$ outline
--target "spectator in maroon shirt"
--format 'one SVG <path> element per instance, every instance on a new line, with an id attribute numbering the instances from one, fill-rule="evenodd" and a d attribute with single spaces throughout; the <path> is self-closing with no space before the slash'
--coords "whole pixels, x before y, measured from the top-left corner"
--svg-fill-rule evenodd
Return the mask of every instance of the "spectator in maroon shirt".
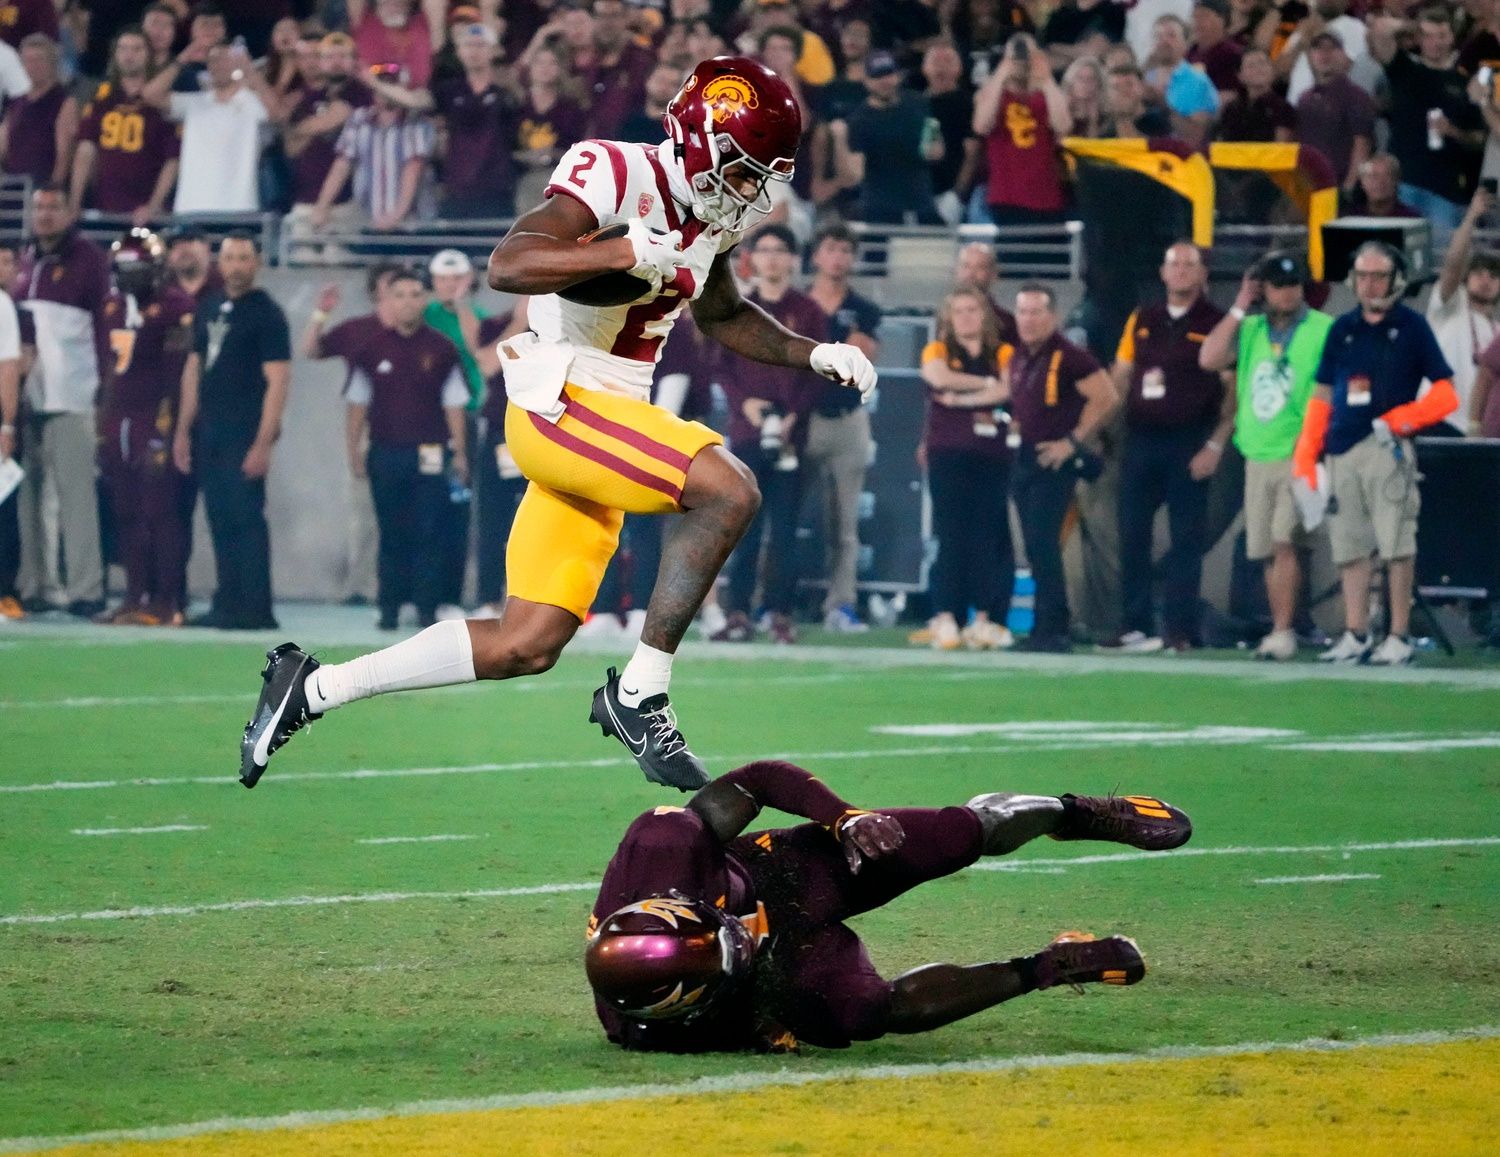
<path id="1" fill-rule="evenodd" d="M 1318 150 L 1331 163 L 1343 192 L 1352 193 L 1359 179 L 1359 170 L 1372 154 L 1378 110 L 1372 97 L 1348 78 L 1350 62 L 1338 33 L 1326 30 L 1313 37 L 1308 50 L 1308 61 L 1315 83 L 1296 104 L 1298 141 Z"/>
<path id="2" fill-rule="evenodd" d="M 1229 94 L 1237 89 L 1239 82 L 1239 67 L 1243 49 L 1228 37 L 1230 13 L 1227 0 L 1195 0 L 1192 13 L 1193 43 L 1186 56 L 1189 63 L 1200 66 L 1220 94 Z"/>
<path id="3" fill-rule="evenodd" d="M 293 237 L 305 237 L 313 232 L 313 216 L 324 181 L 336 158 L 338 138 L 354 110 L 371 104 L 371 90 L 355 75 L 355 48 L 353 40 L 345 33 L 328 33 L 318 44 L 320 84 L 305 90 L 289 116 L 284 135 L 284 147 L 291 164 L 293 183 L 293 207 L 287 218 L 287 227 Z M 329 219 L 338 233 L 353 227 L 359 218 L 349 187 L 341 188 L 329 206 Z"/>
<path id="4" fill-rule="evenodd" d="M 59 81 L 60 52 L 56 41 L 41 33 L 31 33 L 21 43 L 20 56 L 31 85 L 30 92 L 8 103 L 0 130 L 0 166 L 9 174 L 30 177 L 34 184 L 66 184 L 72 165 L 74 144 L 79 130 L 79 103 Z"/>
<path id="5" fill-rule="evenodd" d="M 585 136 L 587 115 L 576 95 L 565 46 L 558 41 L 534 49 L 525 70 L 526 85 L 516 132 L 514 156 L 518 166 L 516 202 L 526 207 L 539 202 L 552 170 L 563 153 Z"/>
<path id="6" fill-rule="evenodd" d="M 1289 142 L 1295 139 L 1296 113 L 1283 97 L 1274 90 L 1274 68 L 1268 54 L 1258 49 L 1252 49 L 1242 56 L 1239 71 L 1239 89 L 1223 108 L 1216 135 L 1220 140 L 1244 142 Z"/>
<path id="7" fill-rule="evenodd" d="M 130 214 L 137 225 L 162 216 L 177 179 L 179 139 L 176 130 L 159 109 L 143 100 L 142 90 L 148 76 L 150 49 L 147 39 L 139 28 L 127 28 L 117 35 L 108 76 L 83 111 L 71 175 L 70 200 L 75 212 L 85 207 L 105 213 Z"/>
<path id="8" fill-rule="evenodd" d="M 629 12 L 623 0 L 595 0 L 592 6 L 593 22 L 594 56 L 590 65 L 581 71 L 590 104 L 588 136 L 604 139 L 614 139 L 620 127 L 632 111 L 644 103 L 644 82 L 654 63 L 653 53 L 632 40 L 629 28 Z"/>
<path id="9" fill-rule="evenodd" d="M 1399 199 L 1398 193 L 1401 180 L 1401 168 L 1399 160 L 1390 153 L 1377 153 L 1368 159 L 1358 170 L 1358 186 L 1341 208 L 1342 214 L 1383 217 L 1417 218 L 1423 215 L 1411 205 Z"/>
<path id="10" fill-rule="evenodd" d="M 59 25 L 57 9 L 52 0 L 0 0 L 0 39 L 19 49 L 27 37 L 33 34 L 40 34 L 55 42 L 59 39 Z"/>
<path id="11" fill-rule="evenodd" d="M 492 58 L 498 43 L 494 31 L 482 24 L 468 24 L 455 32 L 455 43 L 463 74 L 460 78 L 436 83 L 432 92 L 433 109 L 446 127 L 442 216 L 450 218 L 505 217 L 514 213 L 515 177 L 512 144 L 516 135 L 517 107 L 513 95 L 494 81 Z"/>

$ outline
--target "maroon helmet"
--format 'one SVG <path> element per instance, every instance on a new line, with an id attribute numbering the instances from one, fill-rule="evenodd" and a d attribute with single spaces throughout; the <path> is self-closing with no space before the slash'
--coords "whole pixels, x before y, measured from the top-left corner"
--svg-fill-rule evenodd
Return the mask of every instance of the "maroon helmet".
<path id="1" fill-rule="evenodd" d="M 157 234 L 145 227 L 136 227 L 127 231 L 111 244 L 110 261 L 116 283 L 122 293 L 145 296 L 155 287 L 165 269 L 166 247 Z"/>
<path id="2" fill-rule="evenodd" d="M 597 997 L 625 1016 L 640 1020 L 689 1019 L 703 1012 L 748 973 L 754 954 L 753 938 L 740 921 L 704 901 L 672 895 L 647 899 L 622 907 L 604 919 L 588 940 L 585 957 L 586 974 Z"/>
<path id="3" fill-rule="evenodd" d="M 755 217 L 770 212 L 769 180 L 790 181 L 802 129 L 801 109 L 787 84 L 773 71 L 752 58 L 721 56 L 699 63 L 668 106 L 663 122 L 691 192 L 693 213 L 703 222 L 737 231 L 752 225 Z M 725 180 L 725 172 L 733 167 L 738 174 L 756 179 L 755 194 L 748 197 Z"/>

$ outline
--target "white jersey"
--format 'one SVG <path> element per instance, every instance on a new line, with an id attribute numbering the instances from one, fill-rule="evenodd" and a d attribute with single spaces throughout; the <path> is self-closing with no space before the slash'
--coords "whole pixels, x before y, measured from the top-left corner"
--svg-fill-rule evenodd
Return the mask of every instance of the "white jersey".
<path id="1" fill-rule="evenodd" d="M 673 169 L 661 152 L 672 147 L 587 139 L 569 149 L 557 164 L 544 194 L 571 196 L 591 211 L 599 228 L 639 218 L 658 232 L 681 231 L 685 263 L 657 294 L 626 305 L 602 307 L 574 304 L 555 294 L 533 297 L 528 309 L 530 327 L 543 342 L 563 344 L 573 354 L 566 380 L 583 388 L 610 391 L 648 401 L 655 367 L 664 343 L 682 309 L 701 294 L 713 261 L 739 241 L 741 234 L 698 222 L 685 207 L 686 188 L 674 198 L 669 176 Z"/>

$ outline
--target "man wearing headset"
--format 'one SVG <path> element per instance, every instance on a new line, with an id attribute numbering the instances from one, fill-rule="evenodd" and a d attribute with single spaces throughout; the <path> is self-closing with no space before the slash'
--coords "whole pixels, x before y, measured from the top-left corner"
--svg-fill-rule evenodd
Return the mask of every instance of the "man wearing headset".
<path id="1" fill-rule="evenodd" d="M 1407 281 L 1405 255 L 1387 244 L 1370 240 L 1357 249 L 1349 276 L 1358 306 L 1336 319 L 1329 333 L 1294 455 L 1294 478 L 1309 529 L 1321 516 L 1309 494 L 1332 494 L 1327 506 L 1334 563 L 1340 568 L 1347 630 L 1319 659 L 1330 662 L 1398 665 L 1410 662 L 1412 651 L 1408 636 L 1419 503 L 1412 435 L 1441 421 L 1459 406 L 1450 368 L 1426 319 L 1400 302 Z M 1386 566 L 1391 617 L 1387 638 L 1376 648 L 1369 634 L 1369 593 L 1375 553 Z M 1327 487 L 1320 486 L 1318 458 L 1326 453 Z M 1424 378 L 1433 384 L 1422 394 Z"/>

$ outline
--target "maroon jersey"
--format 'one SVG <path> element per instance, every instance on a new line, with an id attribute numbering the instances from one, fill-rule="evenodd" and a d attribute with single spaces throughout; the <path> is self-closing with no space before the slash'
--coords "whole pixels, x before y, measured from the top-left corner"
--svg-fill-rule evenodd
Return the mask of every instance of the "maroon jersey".
<path id="1" fill-rule="evenodd" d="M 40 96 L 31 93 L 11 100 L 5 111 L 8 145 L 4 167 L 9 174 L 29 176 L 38 185 L 52 180 L 57 158 L 56 141 L 56 123 L 69 93 L 61 84 L 55 84 Z"/>
<path id="2" fill-rule="evenodd" d="M 91 142 L 97 149 L 89 206 L 105 213 L 129 213 L 149 202 L 164 166 L 178 156 L 180 143 L 177 129 L 155 108 L 137 99 L 131 99 L 111 83 L 102 84 L 83 112 L 78 140 Z"/>
<path id="3" fill-rule="evenodd" d="M 556 150 L 558 155 L 585 138 L 587 116 L 579 104 L 566 98 L 559 98 L 544 112 L 538 110 L 529 100 L 521 106 L 514 144 L 516 150 L 527 151 Z"/>
<path id="4" fill-rule="evenodd" d="M 293 200 L 295 204 L 316 204 L 324 182 L 338 154 L 336 146 L 342 130 L 341 126 L 310 138 L 304 148 L 291 161 L 293 180 Z M 370 105 L 372 97 L 365 85 L 345 81 L 337 87 L 323 86 L 305 90 L 290 115 L 288 127 L 294 127 L 314 116 L 325 113 L 334 100 L 343 101 L 355 109 Z M 337 205 L 346 202 L 352 197 L 352 182 L 347 182 L 333 200 Z"/>
<path id="5" fill-rule="evenodd" d="M 103 315 L 109 331 L 109 344 L 114 357 L 114 374 L 108 393 L 107 411 L 117 415 L 157 414 L 165 403 L 174 409 L 186 356 L 191 344 L 191 330 L 196 302 L 176 286 L 167 285 L 151 303 L 138 303 L 133 314 L 127 298 L 115 290 L 104 305 Z"/>
<path id="6" fill-rule="evenodd" d="M 1100 371 L 1101 366 L 1087 351 L 1066 339 L 1057 332 L 1033 350 L 1018 342 L 1008 361 L 1011 395 L 1010 408 L 1024 444 L 1030 446 L 1067 437 L 1076 427 L 1086 400 L 1076 387 L 1079 382 Z"/>
<path id="7" fill-rule="evenodd" d="M 798 415 L 792 429 L 792 442 L 799 447 L 805 443 L 809 415 L 821 396 L 825 379 L 809 371 L 767 365 L 724 351 L 720 380 L 730 403 L 729 440 L 733 446 L 758 441 L 759 433 L 745 415 L 742 403 L 747 398 L 759 398 L 775 403 L 784 413 Z M 826 340 L 828 318 L 813 299 L 791 289 L 775 302 L 765 301 L 756 290 L 745 299 L 759 306 L 785 327 L 816 342 Z"/>
<path id="8" fill-rule="evenodd" d="M 488 198 L 500 200 L 508 207 L 513 193 L 513 144 L 516 134 L 515 109 L 510 95 L 493 83 L 477 94 L 464 76 L 434 85 L 432 93 L 436 114 L 444 118 L 448 142 L 444 171 L 445 191 L 450 198 L 470 202 Z"/>
<path id="9" fill-rule="evenodd" d="M 350 402 L 369 405 L 370 441 L 384 445 L 414 445 L 448 442 L 449 434 L 444 409 L 465 406 L 470 397 L 455 345 L 425 323 L 408 336 L 378 323 L 358 347 L 345 354 L 351 373 L 347 393 Z"/>
<path id="10" fill-rule="evenodd" d="M 930 452 L 978 453 L 998 458 L 1006 457 L 1006 427 L 998 420 L 996 407 L 992 405 L 980 408 L 942 406 L 930 396 L 937 388 L 929 386 L 929 397 L 923 436 L 923 441 Z M 971 354 L 960 344 L 932 341 L 923 351 L 922 364 L 940 360 L 957 372 L 983 377 L 999 378 L 1003 363 L 1001 350 Z"/>

